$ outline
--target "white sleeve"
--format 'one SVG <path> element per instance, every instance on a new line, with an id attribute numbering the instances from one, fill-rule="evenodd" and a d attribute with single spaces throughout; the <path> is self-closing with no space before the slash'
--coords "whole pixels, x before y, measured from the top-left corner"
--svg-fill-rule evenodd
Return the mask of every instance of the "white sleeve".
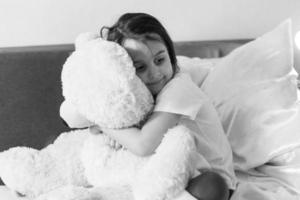
<path id="1" fill-rule="evenodd" d="M 186 116 L 194 120 L 201 107 L 203 104 L 203 99 L 204 95 L 201 90 L 192 80 L 188 74 L 180 73 L 174 77 L 162 90 L 157 97 L 154 112 L 157 111 L 163 112 L 174 113 Z"/>

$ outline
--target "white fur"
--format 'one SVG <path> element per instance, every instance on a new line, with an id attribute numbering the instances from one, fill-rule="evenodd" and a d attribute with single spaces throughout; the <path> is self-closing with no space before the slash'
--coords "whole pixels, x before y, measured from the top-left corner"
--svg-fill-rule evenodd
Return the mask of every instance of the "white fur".
<path id="1" fill-rule="evenodd" d="M 23 147 L 16 147 L 0 153 L 0 172 L 1 178 L 6 185 L 11 189 L 22 194 L 24 194 L 30 197 L 35 197 L 52 190 L 68 184 L 79 185 L 83 186 L 88 185 L 84 175 L 84 170 L 81 164 L 78 151 L 80 151 L 82 145 L 86 134 L 84 131 L 76 131 L 74 132 L 64 133 L 59 136 L 54 144 L 52 144 L 45 148 L 39 151 L 31 148 Z"/>
<path id="2" fill-rule="evenodd" d="M 99 36 L 97 33 L 87 32 L 86 33 L 82 33 L 76 38 L 75 43 L 75 49 L 79 49 L 83 47 L 88 41 L 91 41 L 100 37 Z"/>
<path id="3" fill-rule="evenodd" d="M 137 174 L 137 178 L 134 182 L 133 187 L 133 191 L 135 199 L 142 200 L 155 200 L 172 199 L 181 193 L 185 188 L 189 179 L 192 177 L 196 169 L 196 158 L 198 154 L 196 148 L 193 138 L 190 133 L 190 130 L 183 126 L 177 126 L 168 130 L 161 143 L 153 156 L 149 157 L 149 161 L 145 165 Z"/>
<path id="4" fill-rule="evenodd" d="M 92 185 L 102 187 L 107 186 L 124 185 L 131 186 L 135 197 L 140 200 L 153 199 L 170 199 L 183 191 L 188 181 L 192 176 L 195 171 L 194 155 L 197 155 L 194 140 L 190 134 L 190 130 L 183 126 L 177 126 L 167 132 L 161 144 L 154 155 L 147 157 L 139 157 L 126 150 L 122 149 L 117 151 L 105 145 L 104 135 L 92 135 L 86 140 L 81 154 L 86 173 L 87 179 Z"/>
<path id="5" fill-rule="evenodd" d="M 112 199 L 108 196 L 114 195 L 116 199 L 124 198 L 123 195 L 127 195 L 127 200 L 137 199 L 141 200 L 154 199 L 171 199 L 180 194 L 184 189 L 189 179 L 195 171 L 195 158 L 197 153 L 194 141 L 187 128 L 182 126 L 178 126 L 169 130 L 166 134 L 161 144 L 153 156 L 145 157 L 140 157 L 135 155 L 124 149 L 116 151 L 108 146 L 104 140 L 104 135 L 94 135 L 90 134 L 88 129 L 75 131 L 64 133 L 58 137 L 54 143 L 45 148 L 40 151 L 24 147 L 11 148 L 10 150 L 0 153 L 0 172 L 1 177 L 7 186 L 11 189 L 32 198 L 38 197 L 38 200 L 58 200 L 62 198 L 65 200 L 74 199 L 78 200 L 105 199 Z M 98 186 L 98 193 L 90 192 L 88 188 L 84 188 L 89 185 Z M 113 192 L 119 188 L 123 191 L 119 196 Z M 110 192 L 107 191 L 103 188 L 107 188 Z M 127 188 L 126 193 L 124 188 Z"/>
<path id="6" fill-rule="evenodd" d="M 92 135 L 88 129 L 68 132 L 60 135 L 54 143 L 39 151 L 34 149 L 23 147 L 12 148 L 0 154 L 0 175 L 5 184 L 13 190 L 31 197 L 36 197 L 40 200 L 90 200 L 94 199 L 125 200 L 135 199 L 140 200 L 168 200 L 180 194 L 184 189 L 189 179 L 195 171 L 196 148 L 193 138 L 185 126 L 176 126 L 168 131 L 154 154 L 148 157 L 139 157 L 124 149 L 117 151 L 109 147 L 105 141 L 105 135 Z M 110 128 L 122 128 L 136 125 L 147 116 L 153 107 L 153 99 L 151 93 L 135 74 L 135 69 L 131 60 L 125 49 L 113 42 L 105 41 L 94 35 L 87 34 L 78 38 L 75 52 L 67 59 L 62 71 L 62 88 L 65 99 L 74 109 L 72 113 L 79 114 L 80 118 L 72 116 L 66 119 L 79 119 L 85 117 L 89 122 Z M 86 188 L 86 186 L 94 186 L 94 188 Z"/>

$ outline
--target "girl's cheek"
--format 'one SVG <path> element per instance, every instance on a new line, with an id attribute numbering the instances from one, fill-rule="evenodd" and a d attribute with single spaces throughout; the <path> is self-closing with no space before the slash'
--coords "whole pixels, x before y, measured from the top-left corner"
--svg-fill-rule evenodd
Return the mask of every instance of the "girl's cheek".
<path id="1" fill-rule="evenodd" d="M 145 74 L 139 73 L 137 73 L 137 75 L 141 80 L 145 85 L 147 82 L 147 80 Z"/>

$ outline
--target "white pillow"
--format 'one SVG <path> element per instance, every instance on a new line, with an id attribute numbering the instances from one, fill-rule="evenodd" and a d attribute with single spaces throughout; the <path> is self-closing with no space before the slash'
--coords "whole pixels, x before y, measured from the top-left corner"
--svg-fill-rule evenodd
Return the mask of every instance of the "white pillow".
<path id="1" fill-rule="evenodd" d="M 228 137 L 233 150 L 234 162 L 236 169 L 246 170 L 263 164 L 270 161 L 274 157 L 280 155 L 288 150 L 300 145 L 300 105 L 297 99 L 297 87 L 296 78 L 297 74 L 293 68 L 293 48 L 291 36 L 291 21 L 287 20 L 270 32 L 255 40 L 236 49 L 227 56 L 220 60 L 204 81 L 201 88 L 210 98 L 217 109 L 225 131 Z"/>
<path id="2" fill-rule="evenodd" d="M 198 86 L 202 86 L 201 85 L 208 74 L 216 64 L 219 60 L 221 58 L 206 59 L 202 59 L 198 57 L 193 57 L 193 58 L 185 56 L 177 56 L 177 62 L 179 67 L 181 71 L 188 73 L 191 77 L 194 83 L 195 82 Z"/>

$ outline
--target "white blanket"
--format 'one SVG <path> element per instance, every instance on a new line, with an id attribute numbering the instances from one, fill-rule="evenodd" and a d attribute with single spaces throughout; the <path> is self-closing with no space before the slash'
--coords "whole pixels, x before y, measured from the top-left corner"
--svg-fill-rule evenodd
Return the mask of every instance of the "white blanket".
<path id="1" fill-rule="evenodd" d="M 232 200 L 300 200 L 300 147 L 291 150 L 283 154 L 272 159 L 267 163 L 263 165 L 250 170 L 246 172 L 244 171 L 236 171 L 236 173 L 239 183 L 236 190 L 231 199 Z"/>
<path id="2" fill-rule="evenodd" d="M 0 186 L 0 199 L 3 200 L 31 200 L 25 197 L 21 197 L 16 194 L 10 190 L 5 186 Z"/>

